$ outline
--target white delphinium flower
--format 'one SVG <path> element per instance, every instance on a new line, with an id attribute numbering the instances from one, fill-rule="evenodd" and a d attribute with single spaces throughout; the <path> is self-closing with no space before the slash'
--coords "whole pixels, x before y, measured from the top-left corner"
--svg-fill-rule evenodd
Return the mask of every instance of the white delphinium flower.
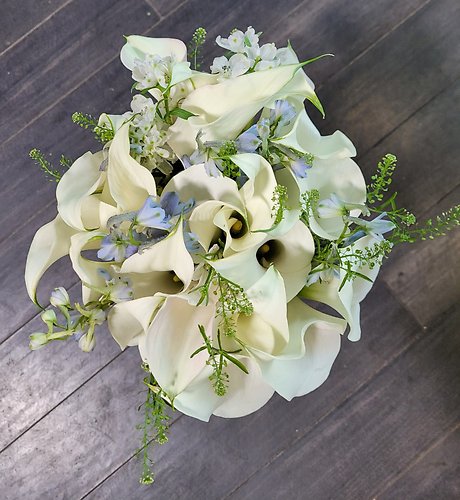
<path id="1" fill-rule="evenodd" d="M 174 55 L 170 55 L 163 57 L 157 54 L 145 54 L 143 58 L 135 58 L 133 62 L 132 77 L 137 83 L 135 87 L 139 90 L 151 89 L 157 87 L 161 87 L 161 89 L 165 89 L 191 77 L 190 63 L 183 61 L 177 61 Z"/>
<path id="2" fill-rule="evenodd" d="M 369 212 L 366 206 L 362 204 L 352 203 L 348 203 L 342 200 L 334 193 L 332 193 L 329 198 L 321 200 L 318 205 L 317 210 L 318 216 L 321 218 L 331 218 L 343 216 L 348 216 L 351 210 L 360 210 L 362 213 L 367 215 Z"/>
<path id="3" fill-rule="evenodd" d="M 274 68 L 281 65 L 281 60 L 277 56 L 277 49 L 274 43 L 267 43 L 260 47 L 258 51 L 257 58 L 258 61 L 254 69 L 256 71 L 261 71 Z"/>
<path id="4" fill-rule="evenodd" d="M 141 95 L 135 95 L 132 100 L 131 105 L 132 112 L 128 112 L 123 115 L 126 119 L 131 119 L 130 136 L 131 149 L 134 153 L 135 158 L 150 169 L 156 168 L 168 175 L 171 171 L 171 167 L 166 161 L 175 161 L 175 156 L 166 144 L 169 138 L 168 132 L 164 127 L 164 122 L 158 119 L 157 110 L 157 105 L 151 99 Z"/>
<path id="5" fill-rule="evenodd" d="M 224 56 L 219 57 L 215 58 L 211 67 L 211 73 L 217 73 L 225 78 L 234 78 L 240 76 L 244 74 L 249 70 L 251 66 L 251 62 L 245 54 L 235 54 L 228 59 Z"/>

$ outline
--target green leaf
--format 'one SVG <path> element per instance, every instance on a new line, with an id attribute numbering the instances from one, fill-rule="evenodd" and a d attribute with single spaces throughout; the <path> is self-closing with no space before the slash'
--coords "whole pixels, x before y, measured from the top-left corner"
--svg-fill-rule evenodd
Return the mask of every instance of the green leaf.
<path id="1" fill-rule="evenodd" d="M 208 349 L 207 348 L 207 347 L 208 346 L 204 345 L 194 351 L 190 356 L 190 358 L 192 358 L 196 355 L 204 350 Z"/>
<path id="2" fill-rule="evenodd" d="M 244 372 L 244 373 L 249 374 L 248 370 L 244 364 L 240 361 L 227 353 L 228 352 L 222 351 L 222 355 L 234 364 Z"/>
<path id="3" fill-rule="evenodd" d="M 177 107 L 170 111 L 170 115 L 176 116 L 185 120 L 186 120 L 191 117 L 196 116 L 195 114 L 182 108 L 179 108 Z"/>

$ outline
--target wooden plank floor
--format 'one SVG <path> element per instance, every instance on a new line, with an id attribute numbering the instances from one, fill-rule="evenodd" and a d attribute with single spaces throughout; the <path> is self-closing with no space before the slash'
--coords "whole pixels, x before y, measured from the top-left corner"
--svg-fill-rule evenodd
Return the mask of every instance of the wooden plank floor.
<path id="1" fill-rule="evenodd" d="M 2 173 L 0 191 L 0 500 L 27 499 L 267 499 L 424 499 L 460 499 L 460 230 L 436 241 L 397 248 L 387 262 L 377 284 L 362 306 L 362 340 L 355 345 L 345 341 L 329 379 L 318 391 L 289 403 L 275 396 L 261 411 L 239 420 L 212 419 L 208 425 L 176 413 L 169 444 L 156 450 L 157 481 L 150 488 L 138 484 L 139 464 L 135 456 L 142 387 L 138 353 L 134 348 L 121 353 L 108 334 L 100 333 L 96 351 L 86 356 L 72 343 L 59 343 L 34 353 L 28 351 L 28 335 L 41 324 L 36 309 L 28 300 L 23 283 L 24 259 L 34 231 L 55 214 L 54 189 L 28 161 L 27 152 L 35 146 L 58 157 L 62 152 L 74 157 L 96 146 L 88 134 L 71 124 L 71 112 L 123 112 L 129 105 L 130 76 L 117 60 L 123 34 L 134 33 L 188 39 L 196 26 L 206 26 L 210 40 L 237 27 L 253 26 L 279 45 L 289 38 L 302 60 L 329 51 L 337 55 L 308 68 L 328 114 L 325 121 L 313 115 L 324 134 L 340 128 L 357 144 L 359 162 L 368 178 L 377 160 L 387 151 L 397 154 L 400 165 L 394 184 L 402 202 L 423 219 L 460 202 L 460 2 L 456 0 L 265 0 L 97 0 L 23 0 L 2 0 L 0 35 L 0 156 Z M 78 294 L 77 281 L 66 260 L 55 265 L 44 279 L 44 290 L 59 284 Z M 209 60 L 218 52 L 210 45 Z"/>

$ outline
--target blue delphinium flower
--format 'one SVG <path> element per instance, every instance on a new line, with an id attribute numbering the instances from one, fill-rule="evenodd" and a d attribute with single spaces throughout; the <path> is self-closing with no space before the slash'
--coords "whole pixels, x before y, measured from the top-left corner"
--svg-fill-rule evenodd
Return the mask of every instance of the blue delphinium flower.
<path id="1" fill-rule="evenodd" d="M 258 136 L 256 127 L 252 125 L 252 127 L 244 132 L 235 140 L 235 144 L 237 149 L 239 153 L 254 153 L 262 143 Z"/>
<path id="2" fill-rule="evenodd" d="M 307 161 L 305 157 L 299 157 L 295 159 L 290 159 L 289 162 L 290 168 L 294 174 L 297 178 L 306 178 L 307 176 L 307 170 L 313 167 L 312 166 L 308 161 Z"/>
<path id="3" fill-rule="evenodd" d="M 368 234 L 372 236 L 376 239 L 381 241 L 385 238 L 381 235 L 393 230 L 395 228 L 395 224 L 389 220 L 383 218 L 388 214 L 384 211 L 371 221 L 368 221 L 355 217 L 350 216 L 346 218 L 351 222 L 352 222 L 361 227 L 364 234 Z"/>
<path id="4" fill-rule="evenodd" d="M 146 227 L 154 228 L 159 229 L 163 229 L 167 231 L 171 228 L 171 224 L 169 222 L 170 216 L 168 216 L 163 208 L 156 202 L 152 196 L 149 196 L 144 203 L 144 204 L 138 212 L 135 219 L 136 223 Z"/>
<path id="5" fill-rule="evenodd" d="M 273 136 L 277 137 L 283 127 L 288 126 L 297 115 L 295 108 L 286 100 L 275 100 L 275 108 L 270 110 L 270 124 L 272 125 L 276 124 L 276 125 L 273 131 Z"/>
<path id="6" fill-rule="evenodd" d="M 138 247 L 132 244 L 124 233 L 118 229 L 112 229 L 110 233 L 102 239 L 101 246 L 97 253 L 98 258 L 105 261 L 109 261 L 113 260 L 117 262 L 120 262 L 137 252 Z"/>
<path id="7" fill-rule="evenodd" d="M 191 211 L 195 204 L 195 200 L 192 198 L 185 202 L 181 202 L 179 197 L 176 192 L 166 192 L 162 197 L 160 201 L 160 205 L 163 209 L 167 215 L 167 216 L 171 218 L 176 216 L 183 215 Z"/>

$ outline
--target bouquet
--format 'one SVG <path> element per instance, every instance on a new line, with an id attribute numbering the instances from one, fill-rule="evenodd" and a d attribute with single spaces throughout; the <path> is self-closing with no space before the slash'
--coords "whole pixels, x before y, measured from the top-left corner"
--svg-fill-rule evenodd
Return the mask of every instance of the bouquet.
<path id="1" fill-rule="evenodd" d="M 390 153 L 381 160 L 368 185 L 353 158 L 357 153 L 351 141 L 340 131 L 322 137 L 309 116 L 313 112 L 325 113 L 304 68 L 323 56 L 301 62 L 290 44 L 280 49 L 272 43 L 260 44 L 260 35 L 252 27 L 215 39 L 226 54 L 214 59 L 210 73 L 199 71 L 206 31 L 197 29 L 188 47 L 181 40 L 127 36 L 120 58 L 133 77 L 131 109 L 122 115 L 103 114 L 98 118 L 75 112 L 73 122 L 92 131 L 102 145 L 96 153 L 87 152 L 74 161 L 61 157 L 64 174 L 53 168 L 38 149 L 30 155 L 57 184 L 57 217 L 37 231 L 30 248 L 24 277 L 29 295 L 36 303 L 39 279 L 54 262 L 67 254 L 82 284 L 81 302 L 72 301 L 63 286 L 52 290 L 49 308 L 41 314 L 46 330 L 30 335 L 30 349 L 38 349 L 55 340 L 75 339 L 82 350 L 88 353 L 96 346 L 97 328 L 105 322 L 119 347 L 138 346 L 147 391 L 142 428 L 143 483 L 153 482 L 147 446 L 152 439 L 160 443 L 167 441 L 168 406 L 205 422 L 213 415 L 230 418 L 244 416 L 261 408 L 276 392 L 288 400 L 315 390 L 327 379 L 344 335 L 353 342 L 360 339 L 360 304 L 375 282 L 381 263 L 395 244 L 440 236 L 460 222 L 460 206 L 416 227 L 414 215 L 396 205 L 396 195 L 388 192 L 397 161 Z"/>

